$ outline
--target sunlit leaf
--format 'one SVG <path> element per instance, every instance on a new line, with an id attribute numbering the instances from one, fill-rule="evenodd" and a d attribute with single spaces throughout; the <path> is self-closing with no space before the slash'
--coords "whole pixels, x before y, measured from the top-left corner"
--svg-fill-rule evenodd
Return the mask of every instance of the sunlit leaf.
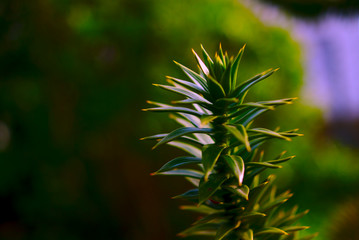
<path id="1" fill-rule="evenodd" d="M 202 151 L 202 161 L 204 169 L 204 180 L 207 181 L 209 175 L 213 169 L 221 153 L 224 149 L 226 147 L 222 146 L 219 146 L 214 144 L 211 144 L 203 146 Z"/>
<path id="2" fill-rule="evenodd" d="M 221 84 L 223 87 L 225 93 L 228 94 L 230 93 L 232 86 L 231 72 L 231 68 L 232 66 L 230 62 L 222 76 L 221 81 L 220 79 Z"/>
<path id="3" fill-rule="evenodd" d="M 152 174 L 158 174 L 158 173 L 167 171 L 172 170 L 178 167 L 189 164 L 197 164 L 201 163 L 201 158 L 191 157 L 179 157 L 170 161 L 164 165 L 157 171 L 154 173 Z"/>
<path id="4" fill-rule="evenodd" d="M 289 156 L 291 157 L 282 158 L 275 160 L 271 160 L 267 161 L 268 163 L 275 164 L 279 164 L 290 160 L 294 158 L 296 156 Z"/>
<path id="5" fill-rule="evenodd" d="M 253 235 L 253 230 L 251 229 L 247 229 L 249 230 L 241 231 L 239 233 L 240 239 L 243 240 L 254 240 Z"/>
<path id="6" fill-rule="evenodd" d="M 226 189 L 235 194 L 246 200 L 248 200 L 249 191 L 250 191 L 248 186 L 247 185 L 243 185 L 240 187 L 234 187 L 236 186 L 232 187 L 233 186 L 226 187 Z"/>
<path id="7" fill-rule="evenodd" d="M 181 95 L 197 101 L 203 102 L 210 105 L 211 103 L 206 99 L 198 94 L 184 88 L 183 88 L 172 86 L 157 84 L 153 84 L 156 86 L 160 87 L 164 89 Z"/>
<path id="8" fill-rule="evenodd" d="M 266 204 L 260 207 L 260 211 L 262 212 L 266 212 L 273 208 L 274 208 L 282 204 L 287 201 L 287 200 L 293 196 L 294 195 L 288 192 L 290 191 L 287 191 L 279 196 L 273 201 Z"/>
<path id="9" fill-rule="evenodd" d="M 227 218 L 231 217 L 224 211 L 218 211 L 216 212 L 215 212 L 204 217 L 196 221 L 194 224 L 200 224 L 210 222 L 216 220 L 218 221 L 220 219 Z"/>
<path id="10" fill-rule="evenodd" d="M 178 65 L 183 71 L 197 86 L 201 87 L 206 91 L 208 91 L 208 86 L 206 80 L 197 73 L 186 67 L 179 63 L 175 61 L 174 61 L 176 65 Z"/>
<path id="11" fill-rule="evenodd" d="M 242 143 L 244 144 L 247 150 L 247 151 L 251 151 L 250 143 L 249 142 L 247 132 L 244 126 L 240 124 L 235 126 L 231 125 L 225 125 L 225 128 L 236 138 Z"/>
<path id="12" fill-rule="evenodd" d="M 284 231 L 278 228 L 270 227 L 266 227 L 268 228 L 264 228 L 259 231 L 254 233 L 254 237 L 255 236 L 266 234 L 270 234 L 283 235 L 287 235 L 289 234 Z"/>
<path id="13" fill-rule="evenodd" d="M 178 169 L 174 170 L 163 172 L 158 173 L 157 175 L 163 175 L 180 176 L 189 177 L 193 178 L 200 179 L 203 177 L 203 174 L 199 171 L 187 169 Z"/>
<path id="14" fill-rule="evenodd" d="M 179 128 L 175 130 L 170 133 L 154 146 L 154 148 L 158 147 L 160 145 L 167 143 L 187 134 L 196 133 L 211 133 L 213 130 L 209 128 L 200 128 L 182 127 L 184 128 Z"/>
<path id="15" fill-rule="evenodd" d="M 246 81 L 241 84 L 234 90 L 230 96 L 233 97 L 241 98 L 241 94 L 242 96 L 250 87 L 268 77 L 278 70 L 279 69 L 273 69 L 275 70 L 270 69 L 258 75 L 257 75 L 250 79 Z"/>
<path id="16" fill-rule="evenodd" d="M 184 80 L 168 76 L 166 76 L 168 79 L 186 88 L 191 91 L 195 92 L 195 93 L 204 95 L 209 94 L 203 88 L 191 82 Z"/>
<path id="17" fill-rule="evenodd" d="M 198 235 L 213 236 L 216 234 L 216 230 L 217 230 L 220 224 L 216 223 L 203 223 L 205 224 L 201 224 L 195 225 L 185 230 L 178 234 L 178 236 L 183 237 L 194 235 Z"/>
<path id="18" fill-rule="evenodd" d="M 227 222 L 222 224 L 217 231 L 217 233 L 215 237 L 215 240 L 221 240 L 230 233 L 230 232 L 239 227 L 241 222 L 239 221 L 240 222 L 233 223 L 229 223 Z"/>
<path id="19" fill-rule="evenodd" d="M 205 126 L 207 125 L 212 121 L 217 118 L 219 117 L 217 116 L 211 115 L 213 116 L 203 116 L 200 118 L 201 122 L 201 126 Z"/>
<path id="20" fill-rule="evenodd" d="M 206 65 L 202 60 L 192 48 L 192 51 L 195 56 L 196 60 L 202 71 L 205 75 L 209 75 L 209 70 Z"/>
<path id="21" fill-rule="evenodd" d="M 245 165 L 250 166 L 259 167 L 274 168 L 281 168 L 281 166 L 276 165 L 266 162 L 250 162 Z"/>
<path id="22" fill-rule="evenodd" d="M 306 215 L 309 211 L 310 210 L 306 210 L 306 211 L 299 213 L 295 215 L 292 215 L 283 221 L 278 223 L 279 226 L 282 226 L 294 224 L 296 221 Z"/>
<path id="23" fill-rule="evenodd" d="M 284 227 L 281 229 L 287 232 L 293 232 L 298 231 L 305 230 L 311 227 L 305 226 L 291 226 L 287 227 Z"/>
<path id="24" fill-rule="evenodd" d="M 223 157 L 225 160 L 228 166 L 231 170 L 232 172 L 238 180 L 238 185 L 241 186 L 243 181 L 244 174 L 245 168 L 243 160 L 240 156 L 232 155 L 224 155 Z"/>
<path id="25" fill-rule="evenodd" d="M 240 50 L 237 55 L 233 63 L 231 70 L 231 76 L 232 84 L 232 88 L 235 88 L 237 84 L 236 84 L 238 68 L 244 51 L 245 47 L 245 44 Z"/>
<path id="26" fill-rule="evenodd" d="M 262 218 L 266 216 L 266 214 L 258 212 L 251 212 L 244 214 L 238 217 L 238 219 L 243 220 L 241 221 L 251 219 Z"/>
<path id="27" fill-rule="evenodd" d="M 175 147 L 184 151 L 194 156 L 195 157 L 201 158 L 202 154 L 200 149 L 192 145 L 186 143 L 175 141 L 171 141 L 173 142 L 169 142 L 166 144 Z"/>
<path id="28" fill-rule="evenodd" d="M 182 194 L 178 195 L 174 197 L 171 198 L 175 199 L 198 199 L 199 193 L 198 194 L 198 189 L 196 188 L 197 189 L 192 189 Z"/>
<path id="29" fill-rule="evenodd" d="M 143 109 L 143 111 L 161 112 L 172 112 L 179 113 L 177 112 L 184 113 L 185 113 L 200 117 L 201 116 L 205 115 L 199 112 L 192 109 L 187 108 L 183 107 L 158 107 L 156 108 L 151 108 Z"/>
<path id="30" fill-rule="evenodd" d="M 184 205 L 180 206 L 180 209 L 190 211 L 199 213 L 204 214 L 212 214 L 217 212 L 218 211 L 214 209 L 202 204 L 203 205 Z"/>
<path id="31" fill-rule="evenodd" d="M 291 139 L 280 134 L 280 133 L 263 128 L 254 128 L 246 130 L 249 132 L 258 133 L 271 136 L 274 137 L 283 139 L 289 141 L 291 141 Z"/>

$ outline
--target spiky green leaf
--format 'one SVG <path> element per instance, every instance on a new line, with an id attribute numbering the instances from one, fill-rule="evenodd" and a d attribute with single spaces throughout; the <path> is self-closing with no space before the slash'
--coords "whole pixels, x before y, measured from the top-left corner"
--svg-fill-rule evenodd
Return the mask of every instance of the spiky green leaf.
<path id="1" fill-rule="evenodd" d="M 288 137 L 284 136 L 279 133 L 268 129 L 262 128 L 254 128 L 246 130 L 249 132 L 258 133 L 266 135 L 277 138 L 279 138 L 289 141 L 290 141 L 292 140 Z"/>
<path id="2" fill-rule="evenodd" d="M 296 156 L 289 156 L 291 157 L 282 158 L 274 160 L 271 160 L 267 161 L 268 163 L 275 164 L 279 164 L 290 160 L 294 158 Z"/>
<path id="3" fill-rule="evenodd" d="M 267 234 L 284 235 L 288 235 L 288 233 L 278 228 L 270 227 L 266 227 L 268 228 L 264 228 L 259 231 L 254 233 L 254 236 L 257 236 Z"/>
<path id="4" fill-rule="evenodd" d="M 175 170 L 174 170 L 163 172 L 158 173 L 157 175 L 163 175 L 180 176 L 189 177 L 193 178 L 200 179 L 204 176 L 203 175 L 201 172 L 195 170 L 187 169 L 177 169 Z"/>
<path id="5" fill-rule="evenodd" d="M 143 109 L 143 111 L 163 112 L 170 112 L 181 113 L 185 113 L 200 117 L 204 115 L 206 115 L 195 110 L 183 107 L 158 107 L 156 108 L 151 108 Z"/>
<path id="6" fill-rule="evenodd" d="M 213 129 L 209 128 L 200 128 L 182 127 L 184 128 L 179 128 L 175 130 L 170 133 L 154 146 L 153 148 L 155 148 L 161 145 L 169 142 L 174 140 L 187 134 L 198 133 L 211 133 Z"/>
<path id="7" fill-rule="evenodd" d="M 217 212 L 219 210 L 216 210 L 205 205 L 199 205 L 201 206 L 195 205 L 183 205 L 179 207 L 181 208 L 180 209 L 194 212 L 204 214 L 212 214 Z"/>
<path id="8" fill-rule="evenodd" d="M 237 84 L 236 82 L 237 80 L 237 74 L 239 65 L 245 48 L 245 44 L 240 50 L 237 55 L 233 63 L 231 70 L 232 87 L 233 88 L 235 88 Z"/>
<path id="9" fill-rule="evenodd" d="M 208 91 L 208 86 L 206 80 L 207 79 L 205 79 L 197 73 L 186 67 L 179 63 L 175 61 L 174 61 L 176 65 L 178 65 L 182 70 L 197 86 L 201 87 L 206 91 Z"/>
<path id="10" fill-rule="evenodd" d="M 189 98 L 193 100 L 205 103 L 210 105 L 211 103 L 206 99 L 198 94 L 179 86 L 180 85 L 175 86 L 171 86 L 158 84 L 153 84 L 156 86 L 160 87 L 164 89 L 181 95 Z M 172 82 L 170 81 L 169 81 L 170 83 Z"/>
<path id="11" fill-rule="evenodd" d="M 281 168 L 281 166 L 275 165 L 268 162 L 249 162 L 246 164 L 247 166 L 258 167 L 275 168 Z"/>
<path id="12" fill-rule="evenodd" d="M 305 226 L 289 226 L 287 227 L 283 227 L 282 230 L 284 230 L 286 232 L 293 232 L 298 231 L 305 230 L 311 227 Z"/>
<path id="13" fill-rule="evenodd" d="M 253 230 L 251 229 L 247 229 L 249 230 L 244 230 L 239 232 L 239 236 L 241 240 L 254 240 L 253 234 Z"/>
<path id="14" fill-rule="evenodd" d="M 218 220 L 221 219 L 228 218 L 232 217 L 225 212 L 225 211 L 218 211 L 201 218 L 194 223 L 194 225 L 196 224 L 200 224 Z"/>
<path id="15" fill-rule="evenodd" d="M 201 126 L 205 126 L 209 124 L 211 122 L 219 117 L 220 116 L 210 115 L 208 116 L 203 116 L 200 118 L 201 122 Z"/>
<path id="16" fill-rule="evenodd" d="M 198 235 L 213 236 L 216 234 L 216 230 L 217 230 L 220 224 L 216 223 L 206 223 L 202 224 L 199 224 L 191 227 L 185 230 L 178 234 L 178 236 L 183 237 L 185 237 L 193 235 Z"/>
<path id="17" fill-rule="evenodd" d="M 167 79 L 179 85 L 180 85 L 188 90 L 198 94 L 200 94 L 204 95 L 205 98 L 209 97 L 209 93 L 205 91 L 202 87 L 200 87 L 197 85 L 191 82 L 184 80 L 176 78 L 170 76 L 166 76 Z"/>
<path id="18" fill-rule="evenodd" d="M 225 160 L 228 166 L 234 175 L 238 180 L 238 185 L 241 186 L 242 186 L 243 179 L 244 175 L 245 168 L 243 160 L 240 156 L 232 155 L 224 155 L 223 157 Z"/>
<path id="19" fill-rule="evenodd" d="M 186 200 L 193 199 L 198 199 L 199 193 L 198 194 L 198 189 L 196 188 L 197 189 L 192 189 L 182 194 L 172 197 L 174 199 L 188 199 Z"/>
<path id="20" fill-rule="evenodd" d="M 153 175 L 158 174 L 158 173 L 167 171 L 172 170 L 178 167 L 189 164 L 197 164 L 201 163 L 201 158 L 191 157 L 178 157 L 168 162 L 164 165 L 157 171 L 153 173 Z"/>
<path id="21" fill-rule="evenodd" d="M 208 85 L 209 91 L 212 97 L 216 100 L 222 98 L 223 98 L 227 95 L 226 94 L 221 84 L 215 79 L 211 76 L 207 76 L 208 81 Z"/>
<path id="22" fill-rule="evenodd" d="M 169 145 L 182 150 L 194 156 L 195 157 L 201 158 L 202 154 L 200 149 L 194 146 L 187 143 L 180 142 L 176 141 L 171 141 L 173 142 L 166 143 Z"/>
<path id="23" fill-rule="evenodd" d="M 195 56 L 197 62 L 200 68 L 205 75 L 209 75 L 209 70 L 206 65 L 202 60 L 192 48 L 192 51 Z"/>
<path id="24" fill-rule="evenodd" d="M 220 82 L 223 87 L 225 93 L 228 94 L 229 94 L 232 89 L 232 84 L 231 73 L 231 69 L 232 65 L 233 64 L 229 63 L 224 73 L 223 74 L 221 79 Z"/>
<path id="25" fill-rule="evenodd" d="M 251 149 L 248 137 L 247 132 L 244 126 L 240 124 L 235 126 L 231 125 L 225 125 L 225 128 L 237 139 L 246 147 L 247 151 L 251 151 Z"/>
<path id="26" fill-rule="evenodd" d="M 234 97 L 241 98 L 246 91 L 252 86 L 257 83 L 265 79 L 274 73 L 274 72 L 278 70 L 279 69 L 270 69 L 257 75 L 239 85 L 232 93 L 230 96 L 230 97 Z"/>
<path id="27" fill-rule="evenodd" d="M 221 153 L 225 148 L 224 146 L 219 146 L 215 144 L 211 144 L 203 146 L 202 151 L 202 162 L 204 169 L 204 180 L 207 181 L 209 175 L 213 169 Z"/>
<path id="28" fill-rule="evenodd" d="M 239 227 L 241 222 L 240 221 L 235 223 L 230 223 L 226 222 L 221 225 L 217 231 L 217 233 L 215 237 L 215 240 L 221 240 L 230 233 L 230 232 Z"/>

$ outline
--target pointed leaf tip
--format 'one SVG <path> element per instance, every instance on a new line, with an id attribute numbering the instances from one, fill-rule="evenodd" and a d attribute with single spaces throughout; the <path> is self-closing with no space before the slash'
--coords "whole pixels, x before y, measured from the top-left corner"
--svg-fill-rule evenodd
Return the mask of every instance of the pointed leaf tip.
<path id="1" fill-rule="evenodd" d="M 240 156 L 234 155 L 226 155 L 222 157 L 226 160 L 227 166 L 228 166 L 238 181 L 238 186 L 242 186 L 242 184 L 244 176 L 245 166 L 243 160 Z"/>
<path id="2" fill-rule="evenodd" d="M 224 146 L 220 146 L 213 144 L 210 144 L 203 146 L 202 153 L 202 161 L 204 169 L 204 174 L 205 172 L 204 179 L 206 181 L 208 181 L 208 178 L 215 165 L 221 154 L 221 153 L 225 148 Z"/>

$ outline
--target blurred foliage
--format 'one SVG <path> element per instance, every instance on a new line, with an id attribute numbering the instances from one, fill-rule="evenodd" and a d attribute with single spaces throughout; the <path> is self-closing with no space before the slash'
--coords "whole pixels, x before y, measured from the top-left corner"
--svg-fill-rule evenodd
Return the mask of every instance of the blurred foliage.
<path id="1" fill-rule="evenodd" d="M 359 231 L 358 227 L 359 219 L 359 199 L 357 196 L 350 199 L 342 201 L 340 206 L 333 212 L 330 223 L 329 232 L 330 234 L 328 239 L 341 239 L 346 240 L 359 239 Z"/>
<path id="2" fill-rule="evenodd" d="M 306 18 L 315 18 L 328 12 L 345 15 L 354 15 L 358 13 L 359 7 L 359 2 L 355 0 L 295 0 L 260 0 L 260 1 L 269 3 L 277 5 L 287 10 L 293 14 Z"/>
<path id="3" fill-rule="evenodd" d="M 281 67 L 275 78 L 252 90 L 257 101 L 298 95 L 301 77 L 299 48 L 284 30 L 263 25 L 251 12 L 236 1 L 226 0 L 177 1 L 173 0 L 68 1 L 44 0 L 25 1 L 17 0 L 2 0 L 0 4 L 0 163 L 0 239 L 172 239 L 175 234 L 185 228 L 192 217 L 176 210 L 177 204 L 166 199 L 185 189 L 181 181 L 169 184 L 148 175 L 162 164 L 159 160 L 177 155 L 170 147 L 166 153 L 148 152 L 151 144 L 139 143 L 138 138 L 156 132 L 163 132 L 171 127 L 159 117 L 149 116 L 140 112 L 147 99 L 169 99 L 150 85 L 153 82 L 164 81 L 164 75 L 181 76 L 179 71 L 171 61 L 172 57 L 184 64 L 193 63 L 190 48 L 198 49 L 201 42 L 212 54 L 220 41 L 231 55 L 246 42 L 246 60 L 241 66 L 242 80 L 271 67 Z M 285 110 L 276 118 L 263 116 L 262 120 L 269 129 L 271 124 L 285 126 L 289 121 L 298 122 L 289 125 L 301 126 L 307 136 L 283 148 L 290 149 L 289 153 L 298 155 L 298 160 L 285 166 L 283 183 L 294 184 L 295 202 L 312 209 L 312 218 L 302 224 L 313 226 L 314 231 L 320 230 L 312 223 L 322 222 L 327 210 L 340 198 L 354 190 L 355 173 L 358 164 L 349 162 L 353 152 L 338 147 L 318 131 L 323 124 L 317 111 L 310 111 L 296 103 L 296 110 Z M 319 198 L 326 199 L 323 205 Z"/>

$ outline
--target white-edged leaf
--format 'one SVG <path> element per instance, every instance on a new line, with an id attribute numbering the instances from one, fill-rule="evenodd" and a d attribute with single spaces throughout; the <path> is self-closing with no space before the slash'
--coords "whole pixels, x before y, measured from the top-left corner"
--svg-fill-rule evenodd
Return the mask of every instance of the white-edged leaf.
<path id="1" fill-rule="evenodd" d="M 211 144 L 203 146 L 202 151 L 202 162 L 204 169 L 204 180 L 207 181 L 209 175 L 213 169 L 221 153 L 225 148 L 224 146 L 219 146 L 214 144 Z"/>
<path id="2" fill-rule="evenodd" d="M 262 72 L 262 73 L 255 76 L 239 85 L 233 92 L 231 95 L 231 97 L 236 97 L 241 98 L 242 95 L 252 86 L 262 80 L 268 77 L 278 70 L 279 69 L 269 69 L 269 70 Z"/>
<path id="3" fill-rule="evenodd" d="M 185 156 L 183 157 L 178 157 L 168 162 L 164 165 L 157 171 L 152 174 L 153 175 L 158 174 L 158 173 L 167 171 L 172 170 L 178 167 L 189 164 L 200 164 L 201 162 L 201 158 L 191 157 Z"/>
<path id="4" fill-rule="evenodd" d="M 198 148 L 194 146 L 187 143 L 180 142 L 176 141 L 173 141 L 166 144 L 175 147 L 184 151 L 196 157 L 201 158 L 202 156 L 202 154 L 201 149 Z"/>
<path id="5" fill-rule="evenodd" d="M 244 126 L 240 124 L 239 124 L 235 126 L 231 125 L 224 125 L 227 130 L 236 138 L 242 143 L 244 144 L 248 152 L 252 151 L 251 150 L 251 149 L 248 137 L 247 132 Z"/>
<path id="6" fill-rule="evenodd" d="M 228 166 L 232 172 L 238 180 L 238 185 L 241 186 L 242 186 L 243 179 L 244 175 L 245 168 L 243 160 L 240 156 L 232 155 L 224 155 L 223 157 L 225 160 Z"/>
<path id="7" fill-rule="evenodd" d="M 204 214 L 211 214 L 216 212 L 218 211 L 205 205 L 199 205 L 201 206 L 193 205 L 183 205 L 179 207 L 181 210 L 185 210 L 194 212 Z"/>
<path id="8" fill-rule="evenodd" d="M 247 229 L 249 230 L 241 231 L 239 233 L 240 239 L 243 240 L 254 240 L 253 234 L 253 230 L 251 229 Z"/>
<path id="9" fill-rule="evenodd" d="M 208 91 L 208 88 L 206 80 L 201 76 L 197 73 L 188 68 L 181 64 L 175 61 L 174 62 L 175 64 L 179 66 L 186 75 L 198 86 L 202 88 L 206 91 Z"/>
<path id="10" fill-rule="evenodd" d="M 179 128 L 175 130 L 170 133 L 159 142 L 152 148 L 154 148 L 158 147 L 160 145 L 167 143 L 187 134 L 196 133 L 211 133 L 212 131 L 212 129 L 208 128 L 200 128 L 182 127 L 184 128 Z"/>
<path id="11" fill-rule="evenodd" d="M 174 82 L 175 82 L 180 85 L 194 92 L 199 93 L 205 95 L 209 94 L 201 87 L 191 82 L 184 80 L 168 76 L 167 77 L 167 78 Z"/>
<path id="12" fill-rule="evenodd" d="M 172 197 L 172 199 L 198 199 L 198 188 L 193 189 L 189 190 L 182 194 Z"/>
<path id="13" fill-rule="evenodd" d="M 162 175 L 179 176 L 190 177 L 198 179 L 200 179 L 204 176 L 203 175 L 200 171 L 198 171 L 190 169 L 177 169 L 175 170 L 174 170 L 163 172 L 158 173 L 157 175 Z"/>
<path id="14" fill-rule="evenodd" d="M 178 236 L 183 237 L 185 237 L 193 235 L 202 235 L 211 236 L 215 235 L 217 228 L 218 230 L 219 224 L 217 223 L 205 223 L 201 224 L 198 224 L 191 227 L 185 230 L 178 234 Z"/>
<path id="15" fill-rule="evenodd" d="M 246 130 L 249 132 L 258 133 L 266 135 L 273 137 L 279 138 L 289 141 L 291 141 L 291 139 L 282 135 L 279 133 L 268 129 L 262 128 L 254 128 Z"/>
<path id="16" fill-rule="evenodd" d="M 232 87 L 233 88 L 237 87 L 236 86 L 237 74 L 239 65 L 244 51 L 245 45 L 240 49 L 240 50 L 237 55 L 235 59 L 234 60 L 231 70 Z"/>
<path id="17" fill-rule="evenodd" d="M 231 232 L 235 229 L 239 227 L 241 223 L 240 221 L 239 221 L 234 224 L 229 224 L 231 223 L 226 222 L 221 225 L 217 231 L 217 233 L 215 237 L 215 240 L 221 240 Z"/>
<path id="18" fill-rule="evenodd" d="M 249 191 L 250 191 L 249 187 L 247 185 L 243 185 L 240 187 L 233 186 L 226 187 L 226 189 L 235 194 L 245 199 L 246 200 L 248 200 Z"/>
<path id="19" fill-rule="evenodd" d="M 199 112 L 192 109 L 187 108 L 183 107 L 157 107 L 155 108 L 151 108 L 143 109 L 143 111 L 163 112 L 168 112 L 181 113 L 185 113 L 200 117 L 201 116 L 205 114 L 199 113 Z"/>
<path id="20" fill-rule="evenodd" d="M 192 51 L 195 56 L 196 60 L 202 71 L 205 75 L 209 75 L 209 70 L 205 64 L 202 60 L 197 54 L 194 50 L 193 48 Z"/>
<path id="21" fill-rule="evenodd" d="M 288 233 L 278 228 L 272 227 L 266 227 L 268 228 L 264 228 L 260 230 L 259 231 L 254 233 L 254 237 L 255 236 L 266 234 L 270 234 L 283 235 L 288 235 Z"/>

